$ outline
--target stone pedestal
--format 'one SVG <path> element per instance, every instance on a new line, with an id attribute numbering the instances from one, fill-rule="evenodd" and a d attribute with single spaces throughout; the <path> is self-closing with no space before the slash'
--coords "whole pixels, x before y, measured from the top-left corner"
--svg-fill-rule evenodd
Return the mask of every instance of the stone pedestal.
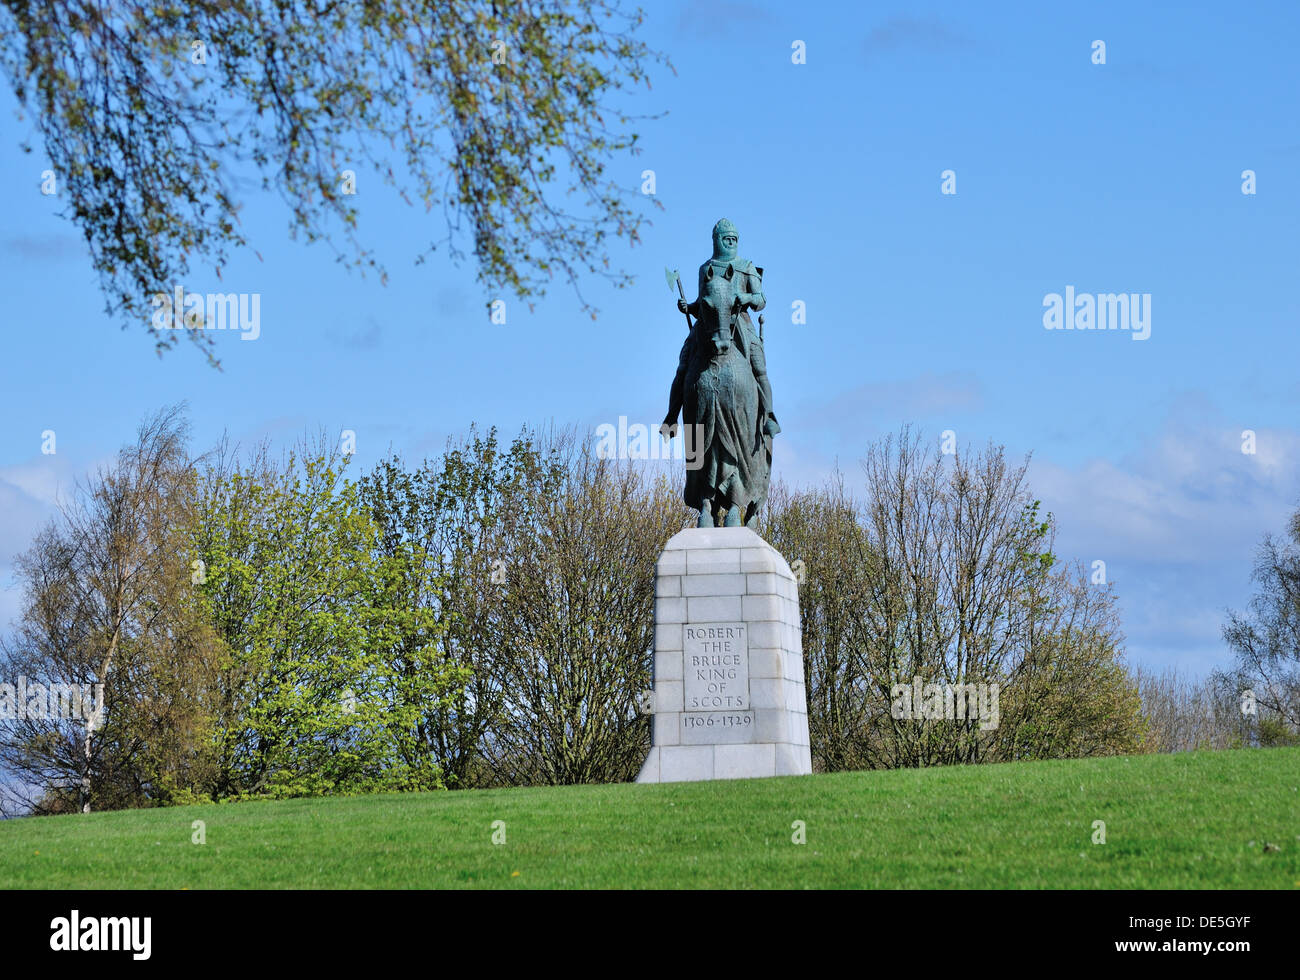
<path id="1" fill-rule="evenodd" d="M 637 782 L 665 782 L 807 774 L 812 772 L 796 580 L 784 558 L 752 530 L 741 528 L 686 529 L 670 539 L 656 566 L 656 592 L 652 747 Z"/>

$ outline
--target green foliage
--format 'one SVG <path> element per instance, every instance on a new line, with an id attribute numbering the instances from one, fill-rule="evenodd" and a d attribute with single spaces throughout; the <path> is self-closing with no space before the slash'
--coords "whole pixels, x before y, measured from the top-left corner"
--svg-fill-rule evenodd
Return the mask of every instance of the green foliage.
<path id="1" fill-rule="evenodd" d="M 626 275 L 609 269 L 609 239 L 637 240 L 641 218 L 628 202 L 636 196 L 606 176 L 606 165 L 620 151 L 637 152 L 631 117 L 611 103 L 618 90 L 649 82 L 648 66 L 667 59 L 632 37 L 643 17 L 604 0 L 545 0 L 527 5 L 480 0 L 389 0 L 367 3 L 276 0 L 199 0 L 192 2 L 65 0 L 35 4 L 8 0 L 0 4 L 0 62 L 20 103 L 31 112 L 74 222 L 86 239 L 110 312 L 131 323 L 149 322 L 151 296 L 168 293 L 200 263 L 221 269 L 233 249 L 246 247 L 236 186 L 254 172 L 287 203 L 292 234 L 329 241 L 343 234 L 339 260 L 385 273 L 359 238 L 356 200 L 342 191 L 342 171 L 367 165 L 411 203 L 390 154 L 399 156 L 425 209 L 446 214 L 446 245 L 460 258 L 463 221 L 481 281 L 513 290 L 521 299 L 542 294 L 557 273 L 574 286 L 583 270 L 625 286 Z M 149 328 L 159 352 L 174 345 L 177 334 Z M 211 334 L 185 331 L 214 361 Z"/>
<path id="2" fill-rule="evenodd" d="M 1300 733 L 1294 732 L 1279 718 L 1265 718 L 1260 720 L 1258 728 L 1258 742 L 1261 747 L 1283 747 L 1300 745 Z"/>
<path id="3" fill-rule="evenodd" d="M 0 793 L 25 797 L 22 808 L 36 813 L 157 805 L 172 789 L 204 778 L 210 762 L 206 748 L 207 709 L 204 698 L 213 658 L 211 637 L 188 588 L 189 569 L 177 559 L 183 554 L 192 488 L 183 408 L 175 405 L 147 418 L 115 458 L 83 483 L 15 563 L 23 592 L 22 615 L 0 649 L 0 664 L 6 677 L 26 676 L 41 683 L 74 685 L 89 699 L 94 686 L 103 691 L 103 713 L 93 719 L 84 710 L 69 717 L 0 718 Z"/>
<path id="4" fill-rule="evenodd" d="M 160 416 L 87 498 L 84 510 L 46 531 L 20 565 L 29 593 L 18 644 L 5 661 L 17 671 L 104 681 L 108 714 L 92 733 L 75 724 L 0 728 L 0 759 L 41 789 L 37 812 L 160 805 L 504 785 L 609 782 L 632 779 L 645 757 L 651 727 L 637 700 L 651 686 L 655 560 L 667 539 L 692 522 L 671 478 L 635 462 L 603 459 L 574 431 L 524 431 L 508 445 L 476 431 L 414 468 L 390 457 L 357 481 L 334 449 L 307 446 L 274 463 L 263 449 L 237 458 L 225 445 L 192 462 L 175 412 Z M 869 449 L 866 504 L 859 504 L 840 481 L 797 494 L 775 486 L 760 530 L 798 569 L 814 761 L 821 770 L 906 767 L 1124 753 L 1145 746 L 1147 723 L 1125 665 L 1113 589 L 1091 587 L 1083 570 L 1055 560 L 1052 527 L 999 450 L 930 461 L 906 433 Z M 917 677 L 926 685 L 1000 685 L 999 718 L 895 718 L 892 689 Z M 1261 727 L 1258 740 L 1285 744 L 1286 730 Z"/>
<path id="5" fill-rule="evenodd" d="M 494 430 L 449 444 L 441 459 L 408 472 L 397 459 L 385 461 L 361 482 L 368 507 L 379 522 L 386 548 L 408 540 L 421 542 L 441 584 L 437 590 L 408 597 L 409 602 L 438 610 L 448 626 L 442 640 L 447 658 L 471 672 L 463 691 L 422 721 L 421 737 L 454 786 L 611 781 L 631 779 L 648 749 L 649 720 L 635 712 L 635 696 L 649 686 L 655 559 L 666 538 L 685 524 L 686 513 L 671 485 L 645 477 L 636 466 L 595 459 L 573 432 L 523 432 L 504 450 Z"/>
<path id="6" fill-rule="evenodd" d="M 301 459 L 291 455 L 283 468 L 259 467 L 246 472 L 209 469 L 202 484 L 194 548 L 208 570 L 201 590 L 226 652 L 219 731 L 221 768 L 214 787 L 217 795 L 265 794 L 278 797 L 442 786 L 441 771 L 419 748 L 420 719 L 450 698 L 465 679 L 465 672 L 446 662 L 439 645 L 445 627 L 432 609 L 407 606 L 409 592 L 437 586 L 418 542 L 382 550 L 378 526 L 362 503 L 357 485 L 343 478 L 343 463 L 319 451 Z"/>
<path id="7" fill-rule="evenodd" d="M 166 791 L 168 804 L 174 806 L 187 806 L 209 804 L 215 802 L 208 794 L 196 791 L 189 787 L 181 787 L 167 786 Z"/>
<path id="8" fill-rule="evenodd" d="M 944 458 L 907 429 L 867 448 L 865 493 L 855 498 L 838 475 L 823 486 L 797 492 L 775 487 L 760 529 L 770 542 L 805 573 L 800 602 L 814 767 L 824 771 L 1068 757 L 1139 751 L 1144 731 L 1135 685 L 1122 660 L 1122 637 L 1112 588 L 1091 588 L 1083 571 L 1059 561 L 1053 550 L 1054 525 L 1025 485 L 1025 467 L 1011 468 L 998 446 Z M 894 686 L 911 686 L 917 676 L 923 684 L 999 686 L 998 719 L 988 726 L 972 718 L 895 718 Z"/>
<path id="9" fill-rule="evenodd" d="M 649 749 L 650 723 L 635 706 L 638 695 L 650 687 L 654 630 L 654 567 L 666 540 L 688 523 L 689 515 L 673 485 L 634 462 L 598 458 L 591 445 L 568 433 L 552 441 L 558 480 L 540 471 L 523 490 L 527 510 L 538 516 L 513 536 L 501 600 L 503 627 L 499 635 L 505 711 L 486 757 L 498 782 L 563 784 L 628 780 L 636 775 Z"/>
<path id="10" fill-rule="evenodd" d="M 443 627 L 438 638 L 443 655 L 461 671 L 465 684 L 417 721 L 412 731 L 415 745 L 435 760 L 451 786 L 473 785 L 483 777 L 483 741 L 502 714 L 502 660 L 514 647 L 503 633 L 500 599 L 504 591 L 501 577 L 520 529 L 536 521 L 522 487 L 537 478 L 552 486 L 559 478 L 556 462 L 545 459 L 533 436 L 523 432 L 505 451 L 492 428 L 484 437 L 474 430 L 464 440 L 450 443 L 441 458 L 408 470 L 396 456 L 385 460 L 360 481 L 361 500 L 380 530 L 379 551 L 385 555 L 408 553 L 422 562 L 394 583 L 404 607 L 436 617 Z"/>

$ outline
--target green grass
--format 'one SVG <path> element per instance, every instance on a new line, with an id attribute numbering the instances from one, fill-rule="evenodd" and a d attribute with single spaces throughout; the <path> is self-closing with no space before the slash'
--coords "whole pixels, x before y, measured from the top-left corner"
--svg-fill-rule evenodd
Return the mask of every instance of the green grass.
<path id="1" fill-rule="evenodd" d="M 1289 748 L 858 773 L 655 786 L 617 785 L 415 794 L 182 807 L 0 822 L 0 886 L 4 888 L 310 888 L 607 887 L 1132 888 L 1300 888 L 1300 748 Z M 206 822 L 206 844 L 191 843 L 194 820 Z M 792 844 L 792 822 L 806 824 L 806 844 Z M 1092 844 L 1094 820 L 1105 820 L 1106 843 Z M 505 821 L 506 843 L 492 844 L 493 821 Z"/>

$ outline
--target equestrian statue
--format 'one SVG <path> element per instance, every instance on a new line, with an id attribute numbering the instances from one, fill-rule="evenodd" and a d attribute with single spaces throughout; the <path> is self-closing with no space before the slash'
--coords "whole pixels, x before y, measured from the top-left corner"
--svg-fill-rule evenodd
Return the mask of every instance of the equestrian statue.
<path id="1" fill-rule="evenodd" d="M 688 505 L 699 511 L 698 527 L 754 526 L 758 510 L 766 501 L 770 479 L 773 437 L 782 430 L 774 414 L 762 339 L 763 317 L 759 317 L 759 331 L 755 330 L 748 313 L 765 309 L 762 279 L 763 269 L 738 256 L 738 231 L 733 223 L 724 218 L 713 227 L 713 254 L 699 269 L 697 300 L 687 303 L 678 274 L 669 270 L 668 277 L 679 289 L 678 310 L 687 315 L 688 335 L 682 347 L 661 433 L 668 438 L 675 436 L 679 412 L 685 425 L 694 427 L 698 466 L 688 468 L 683 498 Z"/>

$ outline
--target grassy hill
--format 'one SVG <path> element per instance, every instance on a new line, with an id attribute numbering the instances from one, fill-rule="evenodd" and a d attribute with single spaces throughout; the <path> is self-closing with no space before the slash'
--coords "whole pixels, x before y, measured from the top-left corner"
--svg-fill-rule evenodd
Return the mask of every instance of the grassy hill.
<path id="1" fill-rule="evenodd" d="M 373 796 L 158 809 L 0 822 L 0 888 L 150 888 L 739 887 L 1300 888 L 1300 748 L 857 773 L 656 786 L 616 785 Z M 191 843 L 195 820 L 205 821 L 206 844 Z M 505 844 L 493 845 L 493 821 L 505 821 Z M 793 822 L 804 821 L 806 844 L 792 844 Z M 1105 821 L 1105 844 L 1092 843 L 1096 820 Z"/>

